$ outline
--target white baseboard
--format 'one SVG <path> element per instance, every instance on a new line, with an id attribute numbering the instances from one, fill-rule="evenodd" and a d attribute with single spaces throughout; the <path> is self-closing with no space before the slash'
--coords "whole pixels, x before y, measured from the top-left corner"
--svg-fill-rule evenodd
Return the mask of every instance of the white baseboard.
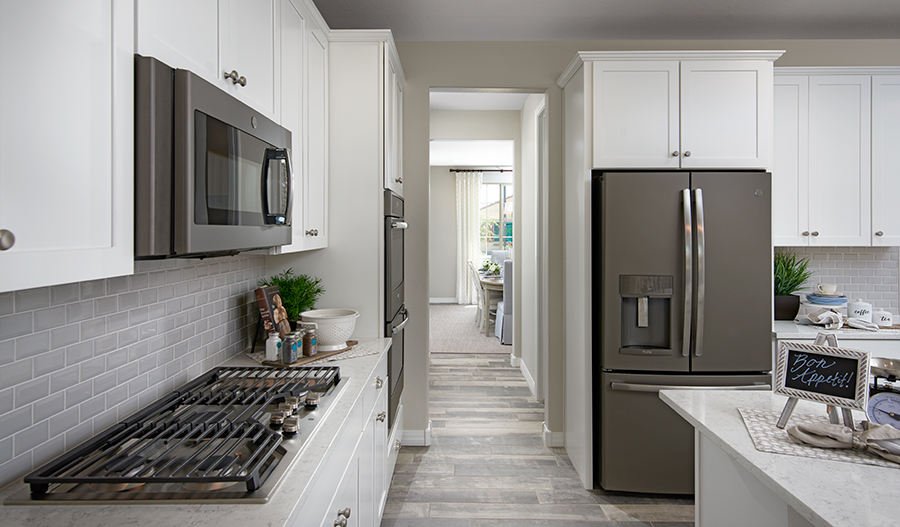
<path id="1" fill-rule="evenodd" d="M 510 363 L 511 367 L 519 368 L 521 364 L 521 358 L 513 356 L 514 355 L 510 354 Z"/>
<path id="2" fill-rule="evenodd" d="M 533 377 L 530 373 L 527 367 L 525 362 L 520 359 L 519 360 L 520 365 L 519 368 L 525 379 L 527 383 L 533 397 L 537 400 L 536 389 L 536 385 L 535 381 Z"/>
<path id="3" fill-rule="evenodd" d="M 458 300 L 454 297 L 452 298 L 431 298 L 429 299 L 429 303 L 434 304 L 456 304 Z"/>
<path id="4" fill-rule="evenodd" d="M 564 436 L 564 432 L 553 432 L 548 429 L 545 421 L 542 424 L 542 433 L 543 441 L 546 447 L 565 447 Z"/>
<path id="5" fill-rule="evenodd" d="M 404 446 L 431 446 L 432 426 L 431 420 L 429 420 L 427 429 L 423 430 L 402 430 L 401 444 Z"/>

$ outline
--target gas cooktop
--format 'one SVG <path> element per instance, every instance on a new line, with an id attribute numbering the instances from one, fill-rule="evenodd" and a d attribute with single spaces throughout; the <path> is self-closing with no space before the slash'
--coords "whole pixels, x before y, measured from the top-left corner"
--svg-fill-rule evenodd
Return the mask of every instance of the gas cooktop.
<path id="1" fill-rule="evenodd" d="M 5 500 L 6 505 L 133 503 L 265 503 L 343 390 L 338 366 L 275 369 L 259 367 L 221 367 L 210 371 L 29 474 L 23 480 L 30 486 Z"/>

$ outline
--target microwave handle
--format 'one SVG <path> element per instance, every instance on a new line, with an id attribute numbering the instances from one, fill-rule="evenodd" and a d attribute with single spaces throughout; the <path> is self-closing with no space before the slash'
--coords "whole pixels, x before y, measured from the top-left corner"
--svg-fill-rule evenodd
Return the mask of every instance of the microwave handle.
<path id="1" fill-rule="evenodd" d="M 263 211 L 265 218 L 265 223 L 275 225 L 289 225 L 293 190 L 292 187 L 293 177 L 293 173 L 290 153 L 289 149 L 271 149 L 266 149 L 265 157 L 261 173 L 262 199 Z M 286 162 L 288 171 L 287 180 L 288 187 L 287 192 L 286 210 L 272 213 L 268 202 L 269 166 L 271 160 L 282 160 Z"/>

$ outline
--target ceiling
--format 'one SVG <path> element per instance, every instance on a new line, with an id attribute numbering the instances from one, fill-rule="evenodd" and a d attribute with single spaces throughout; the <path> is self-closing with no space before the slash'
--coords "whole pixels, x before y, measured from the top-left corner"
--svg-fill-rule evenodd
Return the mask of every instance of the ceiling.
<path id="1" fill-rule="evenodd" d="M 332 29 L 392 29 L 395 41 L 489 41 L 675 39 L 867 39 L 900 38 L 900 0 L 452 0 L 312 0 Z"/>

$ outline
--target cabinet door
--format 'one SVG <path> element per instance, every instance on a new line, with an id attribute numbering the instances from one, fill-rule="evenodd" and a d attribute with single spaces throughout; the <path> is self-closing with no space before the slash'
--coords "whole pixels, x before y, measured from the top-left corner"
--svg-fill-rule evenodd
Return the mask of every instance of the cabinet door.
<path id="1" fill-rule="evenodd" d="M 771 149 L 773 71 L 771 61 L 681 61 L 681 167 L 686 168 L 767 168 Z"/>
<path id="2" fill-rule="evenodd" d="M 373 412 L 375 416 L 374 423 L 373 447 L 374 451 L 374 491 L 376 517 L 380 518 L 383 513 L 383 509 L 387 499 L 390 481 L 387 471 L 388 460 L 390 455 L 387 444 L 388 438 L 388 425 L 387 421 L 389 384 L 387 381 L 380 391 Z"/>
<path id="3" fill-rule="evenodd" d="M 402 179 L 400 169 L 400 126 L 401 122 L 400 113 L 400 89 L 399 78 L 396 67 L 390 57 L 389 52 L 385 49 L 385 62 L 386 66 L 385 75 L 384 100 L 384 187 L 392 190 L 402 196 Z"/>
<path id="4" fill-rule="evenodd" d="M 304 250 L 304 232 L 306 205 L 307 156 L 305 154 L 307 142 L 305 112 L 307 105 L 307 93 L 305 89 L 305 30 L 309 18 L 305 10 L 299 10 L 288 0 L 282 0 L 281 32 L 282 96 L 282 126 L 291 131 L 291 144 L 293 179 L 291 226 L 292 234 L 292 244 L 273 249 L 275 253 L 286 253 Z"/>
<path id="5" fill-rule="evenodd" d="M 220 0 L 219 32 L 220 54 L 220 84 L 230 93 L 276 122 L 281 122 L 280 95 L 280 71 L 275 59 L 280 56 L 280 46 L 278 16 L 281 4 L 275 0 Z M 245 86 L 224 77 L 224 73 L 234 71 L 246 79 Z"/>
<path id="6" fill-rule="evenodd" d="M 354 455 L 346 469 L 332 501 L 332 507 L 322 520 L 321 527 L 332 527 L 337 524 L 336 521 L 342 518 L 346 518 L 346 527 L 359 527 L 361 514 L 358 507 L 359 487 L 359 461 L 357 456 Z M 347 516 L 339 514 L 339 511 L 347 511 Z"/>
<path id="7" fill-rule="evenodd" d="M 217 83 L 221 77 L 218 64 L 219 55 L 218 42 L 219 0 L 194 0 L 187 2 L 180 0 L 136 0 L 136 34 L 137 54 L 154 57 L 171 67 L 189 70 L 212 83 Z"/>
<path id="8" fill-rule="evenodd" d="M 328 88 L 327 54 L 328 44 L 324 33 L 316 27 L 310 27 L 306 34 L 307 62 L 307 92 L 308 96 L 307 115 L 308 120 L 307 137 L 306 209 L 304 235 L 304 244 L 306 249 L 315 249 L 328 247 L 328 168 L 327 164 L 328 152 L 328 125 L 327 114 L 328 102 L 327 98 Z"/>
<path id="9" fill-rule="evenodd" d="M 872 77 L 872 232 L 872 246 L 900 246 L 900 209 L 897 205 L 900 201 L 900 75 L 884 75 Z"/>
<path id="10" fill-rule="evenodd" d="M 599 61 L 593 63 L 593 168 L 679 168 L 679 61 Z"/>
<path id="11" fill-rule="evenodd" d="M 7 80 L 0 85 L 0 228 L 14 234 L 16 244 L 0 253 L 0 292 L 129 274 L 133 273 L 133 183 L 134 15 L 132 3 L 104 0 L 39 1 L 0 3 L 0 68 Z"/>
<path id="12" fill-rule="evenodd" d="M 809 178 L 808 165 L 808 87 L 809 81 L 807 76 L 779 76 L 775 78 L 774 93 L 774 139 L 772 171 L 772 188 L 773 242 L 775 246 L 803 246 L 809 243 L 808 206 Z"/>
<path id="13" fill-rule="evenodd" d="M 871 244 L 870 111 L 870 76 L 838 75 L 834 76 L 811 76 L 809 83 L 809 212 L 810 245 L 825 246 L 867 246 Z"/>
<path id="14" fill-rule="evenodd" d="M 359 486 L 358 509 L 359 523 L 360 527 L 379 527 L 375 523 L 377 507 L 376 498 L 380 495 L 375 476 L 376 457 L 375 442 L 376 426 L 375 416 L 379 410 L 375 409 L 368 419 L 358 448 L 359 456 Z"/>

